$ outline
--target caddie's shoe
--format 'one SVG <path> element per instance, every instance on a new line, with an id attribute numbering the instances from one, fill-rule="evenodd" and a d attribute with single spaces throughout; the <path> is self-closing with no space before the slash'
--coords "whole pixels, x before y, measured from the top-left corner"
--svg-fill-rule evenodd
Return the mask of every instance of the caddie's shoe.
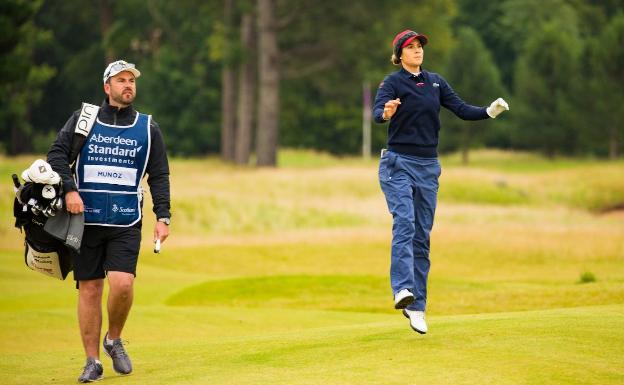
<path id="1" fill-rule="evenodd" d="M 414 297 L 412 293 L 407 289 L 402 289 L 397 293 L 395 294 L 394 299 L 395 305 L 395 309 L 403 309 L 407 307 L 409 305 L 414 302 Z"/>
<path id="2" fill-rule="evenodd" d="M 403 309 L 403 315 L 409 319 L 411 328 L 415 331 L 421 334 L 426 334 L 428 330 L 427 325 L 425 321 L 425 311 L 416 311 L 405 309 Z"/>
<path id="3" fill-rule="evenodd" d="M 113 362 L 113 367 L 115 371 L 120 374 L 130 374 L 132 371 L 132 365 L 131 361 L 126 352 L 122 342 L 121 338 L 117 338 L 110 344 L 107 343 L 107 339 L 108 333 L 106 333 L 105 337 L 104 335 L 103 345 L 105 353 L 112 358 Z"/>
<path id="4" fill-rule="evenodd" d="M 78 380 L 81 383 L 85 383 L 97 381 L 101 379 L 103 374 L 103 367 L 101 363 L 97 360 L 93 358 L 88 358 L 82 374 L 81 375 Z"/>

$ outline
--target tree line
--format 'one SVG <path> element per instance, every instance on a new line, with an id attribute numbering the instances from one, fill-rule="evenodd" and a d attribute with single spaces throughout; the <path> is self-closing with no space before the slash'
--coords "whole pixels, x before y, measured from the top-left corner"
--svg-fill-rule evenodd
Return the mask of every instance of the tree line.
<path id="1" fill-rule="evenodd" d="M 119 57 L 135 63 L 144 75 L 138 81 L 136 109 L 153 115 L 163 130 L 169 151 L 182 157 L 218 153 L 224 160 L 240 164 L 275 165 L 278 146 L 316 149 L 337 154 L 358 154 L 362 145 L 362 90 L 371 89 L 372 95 L 385 75 L 397 69 L 389 63 L 392 37 L 408 27 L 429 36 L 423 68 L 443 75 L 463 99 L 472 104 L 486 105 L 500 95 L 510 102 L 511 112 L 500 119 L 466 123 L 442 112 L 441 151 L 462 151 L 467 162 L 470 149 L 481 146 L 538 151 L 552 157 L 559 155 L 587 155 L 616 158 L 621 155 L 624 136 L 624 10 L 621 0 L 502 0 L 494 3 L 475 0 L 352 1 L 272 0 L 167 1 L 163 0 L 6 0 L 0 3 L 0 96 L 0 151 L 11 155 L 45 151 L 64 122 L 84 102 L 99 103 L 104 99 L 100 77 L 107 63 Z M 374 150 L 384 146 L 385 126 L 374 125 L 371 139 Z"/>

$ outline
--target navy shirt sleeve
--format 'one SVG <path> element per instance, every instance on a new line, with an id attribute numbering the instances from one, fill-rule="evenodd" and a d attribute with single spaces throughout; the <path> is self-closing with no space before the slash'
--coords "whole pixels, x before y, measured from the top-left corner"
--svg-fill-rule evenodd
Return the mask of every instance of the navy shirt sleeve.
<path id="1" fill-rule="evenodd" d="M 170 208 L 170 187 L 168 158 L 161 130 L 156 122 L 153 119 L 150 126 L 151 138 L 151 142 L 150 154 L 146 170 L 148 177 L 147 181 L 152 196 L 153 210 L 157 218 L 167 218 L 171 217 Z"/>
<path id="2" fill-rule="evenodd" d="M 76 122 L 77 122 L 80 110 L 78 110 L 72 114 L 72 115 L 58 133 L 55 141 L 51 146 L 47 155 L 47 161 L 55 172 L 57 172 L 61 178 L 63 183 L 63 189 L 66 193 L 70 191 L 77 191 L 77 189 L 70 166 L 69 161 Z"/>
<path id="3" fill-rule="evenodd" d="M 375 98 L 373 112 L 373 116 L 376 123 L 382 123 L 386 121 L 383 118 L 383 111 L 385 103 L 389 101 L 397 98 L 397 94 L 394 89 L 389 79 L 388 75 L 381 83 L 379 87 Z"/>
<path id="4" fill-rule="evenodd" d="M 444 107 L 451 111 L 458 117 L 464 120 L 480 120 L 489 118 L 486 111 L 486 107 L 479 107 L 467 104 L 458 96 L 445 79 L 439 76 L 440 84 L 440 104 Z"/>

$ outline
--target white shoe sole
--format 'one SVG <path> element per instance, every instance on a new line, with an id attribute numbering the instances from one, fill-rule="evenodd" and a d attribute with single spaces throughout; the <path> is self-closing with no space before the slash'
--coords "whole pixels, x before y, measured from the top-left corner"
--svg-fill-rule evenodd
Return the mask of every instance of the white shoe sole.
<path id="1" fill-rule="evenodd" d="M 409 321 L 410 319 L 410 327 L 415 331 L 420 334 L 424 334 L 423 335 L 427 333 L 426 331 L 423 331 L 413 327 L 411 323 L 411 320 L 408 314 L 404 308 L 402 312 L 402 313 Z"/>
<path id="2" fill-rule="evenodd" d="M 395 309 L 404 309 L 408 306 L 414 302 L 415 298 L 413 295 L 410 295 L 403 298 L 394 305 Z"/>

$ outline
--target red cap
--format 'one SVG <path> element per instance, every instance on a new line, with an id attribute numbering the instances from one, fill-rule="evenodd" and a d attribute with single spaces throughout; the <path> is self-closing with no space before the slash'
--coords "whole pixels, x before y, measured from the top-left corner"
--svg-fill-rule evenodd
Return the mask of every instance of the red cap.
<path id="1" fill-rule="evenodd" d="M 423 46 L 428 43 L 428 38 L 427 36 L 413 31 L 408 29 L 401 32 L 394 37 L 392 44 L 393 48 L 403 48 L 415 39 L 418 38 Z M 406 35 L 410 35 L 402 42 L 401 47 L 396 47 L 397 43 Z"/>

